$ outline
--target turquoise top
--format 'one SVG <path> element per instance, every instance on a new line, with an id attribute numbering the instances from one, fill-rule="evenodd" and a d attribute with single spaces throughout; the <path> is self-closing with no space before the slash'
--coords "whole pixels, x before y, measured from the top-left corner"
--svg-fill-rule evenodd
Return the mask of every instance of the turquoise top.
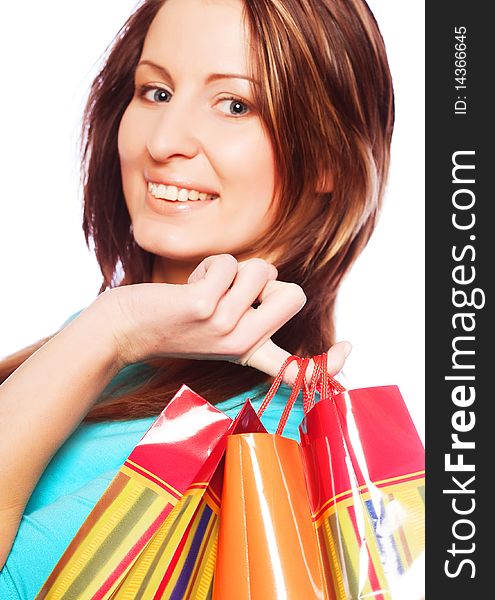
<path id="1" fill-rule="evenodd" d="M 82 423 L 60 448 L 46 468 L 33 492 L 24 512 L 12 549 L 4 567 L 0 572 L 0 600 L 33 600 L 67 546 L 135 446 L 157 417 L 151 417 L 121 422 Z M 291 389 L 283 384 L 262 416 L 261 420 L 268 431 L 274 434 Z M 261 388 L 255 388 L 251 391 L 215 405 L 233 419 L 247 397 L 253 398 L 253 407 L 258 408 L 263 398 L 254 399 L 256 393 Z M 299 396 L 284 430 L 284 436 L 299 440 L 298 426 L 303 416 L 302 398 Z M 109 388 L 125 378 L 136 381 L 151 367 L 138 363 L 124 368 L 110 383 Z M 78 315 L 80 311 L 70 317 L 63 326 Z"/>

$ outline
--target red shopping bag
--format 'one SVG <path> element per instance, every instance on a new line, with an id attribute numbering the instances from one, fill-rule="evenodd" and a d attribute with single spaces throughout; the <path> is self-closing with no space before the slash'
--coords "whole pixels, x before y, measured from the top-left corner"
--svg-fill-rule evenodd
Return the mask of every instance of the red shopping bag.
<path id="1" fill-rule="evenodd" d="M 310 400 L 307 406 L 307 413 L 300 427 L 302 453 L 305 466 L 312 516 L 317 532 L 326 586 L 336 598 L 371 598 L 399 600 L 422 597 L 424 582 L 424 448 L 397 386 L 381 386 L 340 392 L 334 395 L 323 389 L 322 400 L 315 404 Z M 320 382 L 326 358 L 322 355 L 319 359 Z"/>
<path id="2" fill-rule="evenodd" d="M 223 455 L 228 432 L 241 429 L 265 431 L 248 401 L 235 421 L 184 385 L 161 413 L 131 453 L 62 556 L 38 594 L 37 598 L 72 598 L 97 600 L 118 597 L 133 598 L 137 589 L 141 598 L 168 597 L 148 595 L 156 580 L 150 575 L 159 574 L 161 586 L 166 575 L 170 575 L 175 585 L 191 565 L 191 560 L 184 566 L 180 559 L 188 555 L 193 538 L 201 543 L 201 557 L 193 562 L 194 578 L 206 596 L 212 577 L 216 548 L 216 530 L 222 471 L 217 469 Z M 163 561 L 158 566 L 154 563 L 167 529 L 175 533 L 168 549 L 173 568 L 160 571 Z M 200 527 L 208 539 L 192 534 Z M 124 583 L 129 575 L 129 585 Z M 194 597 L 201 598 L 199 591 Z"/>
<path id="3" fill-rule="evenodd" d="M 112 600 L 128 600 L 136 598 L 149 599 L 205 600 L 211 597 L 213 575 L 217 552 L 218 525 L 219 519 L 223 473 L 223 455 L 226 443 L 216 445 L 215 451 L 198 473 L 193 482 L 159 528 L 148 545 L 138 557 L 116 591 L 112 596 Z M 239 433 L 250 432 L 266 432 L 249 401 L 247 400 L 240 412 L 229 428 L 227 438 Z M 218 466 L 211 477 L 211 459 Z"/>

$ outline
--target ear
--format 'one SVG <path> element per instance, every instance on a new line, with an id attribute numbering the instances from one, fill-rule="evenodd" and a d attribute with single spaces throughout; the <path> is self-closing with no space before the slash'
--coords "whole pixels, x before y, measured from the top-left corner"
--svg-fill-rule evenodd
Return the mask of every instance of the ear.
<path id="1" fill-rule="evenodd" d="M 320 179 L 317 188 L 317 193 L 329 193 L 333 191 L 334 186 L 334 182 L 333 175 L 331 171 L 327 171 Z"/>

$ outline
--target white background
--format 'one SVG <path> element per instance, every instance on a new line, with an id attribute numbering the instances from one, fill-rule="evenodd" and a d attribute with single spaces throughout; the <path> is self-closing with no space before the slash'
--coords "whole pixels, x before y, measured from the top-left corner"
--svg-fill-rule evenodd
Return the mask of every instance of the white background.
<path id="1" fill-rule="evenodd" d="M 9 2 L 3 10 L 0 28 L 1 84 L 0 199 L 0 358 L 57 330 L 70 314 L 88 305 L 96 296 L 101 279 L 95 259 L 86 247 L 81 226 L 81 195 L 79 186 L 77 144 L 83 104 L 100 57 L 137 2 L 133 0 L 87 0 L 83 3 L 61 0 L 27 1 L 20 3 Z M 398 383 L 420 434 L 424 440 L 424 12 L 423 2 L 406 4 L 389 0 L 374 0 L 369 3 L 381 28 L 387 46 L 396 94 L 396 125 L 392 150 L 392 167 L 382 216 L 371 241 L 345 281 L 339 299 L 337 316 L 338 338 L 352 341 L 354 348 L 346 364 L 345 374 L 348 388 Z"/>

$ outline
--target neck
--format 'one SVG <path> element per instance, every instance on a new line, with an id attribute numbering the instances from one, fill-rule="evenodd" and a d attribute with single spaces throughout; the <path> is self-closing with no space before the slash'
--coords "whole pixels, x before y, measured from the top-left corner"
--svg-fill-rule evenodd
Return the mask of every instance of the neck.
<path id="1" fill-rule="evenodd" d="M 183 284 L 187 283 L 187 279 L 192 272 L 201 261 L 178 261 L 171 259 L 156 256 L 154 262 L 153 266 L 151 282 L 156 283 Z"/>

